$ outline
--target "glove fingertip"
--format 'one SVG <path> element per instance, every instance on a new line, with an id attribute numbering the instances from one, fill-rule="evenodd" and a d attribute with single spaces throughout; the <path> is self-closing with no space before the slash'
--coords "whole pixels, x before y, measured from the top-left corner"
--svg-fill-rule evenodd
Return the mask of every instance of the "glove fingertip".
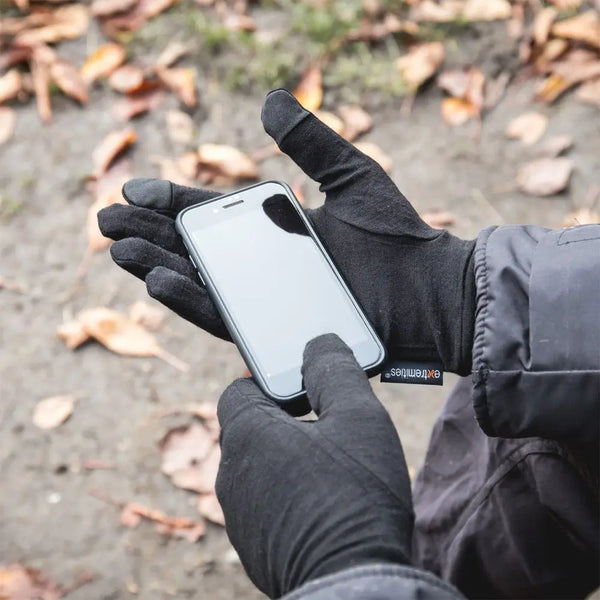
<path id="1" fill-rule="evenodd" d="M 283 141 L 287 134 L 303 120 L 310 115 L 289 91 L 279 88 L 268 93 L 261 114 L 261 118 L 265 131 L 279 144 Z"/>
<path id="2" fill-rule="evenodd" d="M 134 205 L 147 208 L 161 210 L 170 210 L 172 201 L 172 186 L 171 181 L 152 178 L 138 178 L 127 181 L 123 186 L 122 194 L 127 202 Z"/>

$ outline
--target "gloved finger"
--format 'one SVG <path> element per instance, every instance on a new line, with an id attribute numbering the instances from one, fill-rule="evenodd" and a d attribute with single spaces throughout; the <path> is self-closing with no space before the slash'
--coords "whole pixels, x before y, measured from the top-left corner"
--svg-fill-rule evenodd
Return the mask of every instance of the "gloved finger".
<path id="1" fill-rule="evenodd" d="M 351 349 L 335 334 L 325 334 L 311 340 L 305 347 L 302 371 L 304 385 L 307 392 L 308 399 L 315 413 L 322 419 L 329 415 L 342 415 L 349 412 L 354 414 L 358 409 L 362 413 L 365 406 L 381 406 L 371 389 L 366 374 L 356 360 Z"/>
<path id="2" fill-rule="evenodd" d="M 144 178 L 129 180 L 124 184 L 122 192 L 124 197 L 130 204 L 158 211 L 168 216 L 174 217 L 182 210 L 190 206 L 218 196 L 219 193 L 204 189 L 177 185 L 167 180 Z"/>
<path id="3" fill-rule="evenodd" d="M 365 230 L 390 235 L 406 235 L 419 238 L 430 238 L 439 235 L 439 231 L 431 229 L 420 218 L 414 209 L 379 165 L 301 106 L 287 90 L 279 89 L 268 93 L 262 112 L 262 119 L 265 130 L 277 143 L 280 148 L 310 177 L 321 184 L 320 189 L 327 193 L 325 208 L 340 219 Z"/>
<path id="4" fill-rule="evenodd" d="M 146 285 L 149 295 L 157 300 L 183 318 L 191 322 L 211 334 L 227 341 L 231 341 L 229 334 L 217 310 L 204 287 L 187 277 L 163 266 L 158 266 L 151 270 L 145 278 Z"/>
<path id="5" fill-rule="evenodd" d="M 175 228 L 173 219 L 149 209 L 129 205 L 113 204 L 103 209 L 98 212 L 98 223 L 102 234 L 114 240 L 119 240 L 127 238 L 139 238 L 144 239 L 168 251 L 187 257 L 188 253 L 180 237 Z"/>
<path id="6" fill-rule="evenodd" d="M 122 268 L 139 278 L 143 280 L 150 271 L 158 266 L 163 266 L 179 273 L 199 283 L 199 278 L 196 270 L 189 259 L 168 251 L 146 240 L 138 238 L 127 238 L 113 243 L 110 248 L 111 257 Z"/>
<path id="7" fill-rule="evenodd" d="M 236 427 L 236 432 L 252 430 L 258 426 L 263 429 L 262 435 L 268 434 L 268 427 L 273 426 L 274 421 L 286 421 L 290 423 L 297 423 L 294 419 L 281 409 L 273 400 L 269 399 L 255 383 L 249 378 L 243 378 L 235 381 L 226 388 L 219 401 L 217 414 L 223 437 L 231 433 L 234 420 L 238 423 Z"/>

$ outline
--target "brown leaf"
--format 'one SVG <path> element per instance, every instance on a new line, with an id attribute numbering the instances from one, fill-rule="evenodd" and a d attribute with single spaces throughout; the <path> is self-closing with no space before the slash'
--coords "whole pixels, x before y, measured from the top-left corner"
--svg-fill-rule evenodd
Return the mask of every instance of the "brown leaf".
<path id="1" fill-rule="evenodd" d="M 82 104 L 88 104 L 88 87 L 78 70 L 66 61 L 60 60 L 52 63 L 50 67 L 50 75 L 55 84 L 67 95 L 75 99 Z"/>
<path id="2" fill-rule="evenodd" d="M 510 18 L 512 13 L 510 3 L 506 0 L 467 0 L 462 11 L 462 18 L 467 21 L 490 21 Z"/>
<path id="3" fill-rule="evenodd" d="M 570 227 L 588 224 L 595 224 L 600 223 L 600 213 L 592 208 L 590 207 L 582 207 L 568 214 L 561 226 L 564 227 Z"/>
<path id="4" fill-rule="evenodd" d="M 322 78 L 321 66 L 316 62 L 310 65 L 306 70 L 303 75 L 300 82 L 294 91 L 293 94 L 301 105 L 308 111 L 316 111 L 321 105 L 323 97 Z"/>
<path id="5" fill-rule="evenodd" d="M 174 485 L 181 488 L 202 493 L 206 493 L 213 492 L 215 484 L 221 456 L 220 446 L 214 442 L 207 455 L 200 461 L 196 464 L 174 471 L 171 475 L 171 479 Z"/>
<path id="6" fill-rule="evenodd" d="M 209 454 L 214 444 L 214 440 L 211 434 L 202 424 L 195 422 L 188 426 L 183 426 L 172 429 L 163 437 L 159 444 L 162 456 L 161 471 L 165 474 L 171 476 L 178 471 L 199 465 Z"/>
<path id="7" fill-rule="evenodd" d="M 78 320 L 72 320 L 59 325 L 56 330 L 56 334 L 58 338 L 65 342 L 66 346 L 70 349 L 75 349 L 90 339 L 90 336 Z"/>
<path id="8" fill-rule="evenodd" d="M 553 158 L 558 156 L 573 146 L 573 138 L 569 135 L 558 135 L 550 138 L 545 142 L 541 148 L 541 154 L 544 156 Z"/>
<path id="9" fill-rule="evenodd" d="M 577 89 L 575 96 L 576 98 L 583 102 L 593 104 L 600 108 L 600 78 L 586 82 Z"/>
<path id="10" fill-rule="evenodd" d="M 322 110 L 318 110 L 314 111 L 315 116 L 336 133 L 339 135 L 343 135 L 344 129 L 344 122 L 338 116 L 331 112 Z"/>
<path id="11" fill-rule="evenodd" d="M 14 44 L 7 44 L 3 49 L 2 54 L 0 54 L 0 70 L 8 69 L 9 68 L 31 59 L 34 50 L 29 46 L 21 46 Z"/>
<path id="12" fill-rule="evenodd" d="M 51 120 L 52 113 L 51 110 L 49 89 L 50 79 L 49 67 L 47 63 L 36 59 L 35 56 L 31 63 L 31 73 L 33 82 L 33 86 L 36 96 L 36 102 L 38 113 L 43 122 L 47 122 Z"/>
<path id="13" fill-rule="evenodd" d="M 383 170 L 389 173 L 392 170 L 393 164 L 391 157 L 384 152 L 380 147 L 373 143 L 369 142 L 356 142 L 355 147 L 362 152 L 371 158 L 381 166 Z"/>
<path id="14" fill-rule="evenodd" d="M 478 112 L 472 104 L 464 99 L 451 97 L 451 98 L 442 99 L 441 110 L 444 121 L 450 125 L 454 126 L 458 126 L 463 124 L 471 118 L 477 116 Z"/>
<path id="15" fill-rule="evenodd" d="M 564 54 L 569 47 L 569 42 L 563 39 L 555 38 L 548 41 L 544 46 L 541 53 L 536 58 L 534 63 L 536 70 L 543 73 L 548 71 L 551 67 L 551 63 Z"/>
<path id="16" fill-rule="evenodd" d="M 186 113 L 178 110 L 171 110 L 166 113 L 166 123 L 168 136 L 174 142 L 184 144 L 191 144 L 193 139 L 195 126 L 192 117 Z"/>
<path id="17" fill-rule="evenodd" d="M 600 76 L 600 61 L 597 60 L 595 53 L 581 49 L 576 49 L 568 52 L 564 58 L 560 61 L 553 63 L 552 68 L 552 73 L 542 84 L 539 88 L 536 95 L 536 99 L 546 102 L 552 102 L 565 91 L 578 83 L 588 80 L 594 79 Z"/>
<path id="18" fill-rule="evenodd" d="M 372 126 L 372 117 L 363 109 L 357 105 L 347 105 L 339 107 L 338 111 L 344 123 L 343 135 L 347 140 L 352 142 L 361 135 L 369 131 Z"/>
<path id="19" fill-rule="evenodd" d="M 154 69 L 162 83 L 174 92 L 178 99 L 187 106 L 192 107 L 196 106 L 197 102 L 195 83 L 195 73 L 193 69 L 182 67 L 172 67 L 168 68 L 159 66 Z"/>
<path id="20" fill-rule="evenodd" d="M 567 187 L 573 167 L 573 162 L 568 158 L 558 157 L 560 158 L 541 158 L 528 163 L 521 168 L 517 176 L 517 183 L 520 189 L 526 193 L 538 196 L 546 196 L 558 193 Z"/>
<path id="21" fill-rule="evenodd" d="M 103 28 L 108 36 L 114 36 L 121 32 L 132 32 L 138 29 L 151 18 L 159 14 L 177 2 L 179 0 L 138 0 L 129 11 L 123 13 L 103 20 Z"/>
<path id="22" fill-rule="evenodd" d="M 156 306 L 151 305 L 145 302 L 139 301 L 131 305 L 129 309 L 129 318 L 146 329 L 151 331 L 155 331 L 161 328 L 164 322 L 166 315 L 164 311 Z"/>
<path id="23" fill-rule="evenodd" d="M 558 11 L 553 7 L 547 7 L 540 11 L 539 11 L 535 17 L 533 25 L 533 38 L 536 44 L 541 47 L 545 44 L 548 39 L 552 26 L 558 15 Z"/>
<path id="24" fill-rule="evenodd" d="M 14 132 L 16 124 L 16 111 L 9 107 L 0 106 L 0 146 L 7 142 L 12 136 Z"/>
<path id="25" fill-rule="evenodd" d="M 17 97 L 23 88 L 23 79 L 21 73 L 16 69 L 12 69 L 0 77 L 0 103 L 3 103 L 13 98 Z"/>
<path id="26" fill-rule="evenodd" d="M 93 16 L 100 17 L 106 17 L 111 15 L 128 11 L 139 1 L 137 0 L 93 0 L 91 7 L 91 12 Z"/>
<path id="27" fill-rule="evenodd" d="M 169 67 L 175 63 L 184 56 L 189 53 L 190 50 L 188 46 L 178 41 L 171 41 L 158 57 L 156 62 L 156 66 L 163 67 Z"/>
<path id="28" fill-rule="evenodd" d="M 127 94 L 135 93 L 144 84 L 144 73 L 142 69 L 133 65 L 126 64 L 118 68 L 109 75 L 109 85 L 116 91 Z"/>
<path id="29" fill-rule="evenodd" d="M 51 43 L 66 39 L 73 39 L 82 35 L 87 31 L 89 23 L 89 16 L 87 7 L 81 3 L 72 3 L 44 13 L 43 24 L 41 27 L 27 29 L 19 33 L 15 36 L 15 40 L 18 44 L 31 46 L 43 43 Z"/>
<path id="30" fill-rule="evenodd" d="M 51 429 L 56 427 L 66 421 L 73 411 L 77 398 L 72 395 L 64 395 L 60 396 L 55 396 L 44 399 L 38 402 L 34 410 L 32 420 L 34 424 L 41 429 Z"/>
<path id="31" fill-rule="evenodd" d="M 457 219 L 448 211 L 438 209 L 420 214 L 421 219 L 432 228 L 441 229 L 455 224 Z"/>
<path id="32" fill-rule="evenodd" d="M 112 132 L 105 136 L 102 141 L 95 149 L 92 154 L 93 166 L 93 176 L 97 178 L 103 175 L 117 156 L 137 140 L 137 134 L 132 128 L 127 128 L 122 130 Z"/>
<path id="33" fill-rule="evenodd" d="M 227 145 L 211 144 L 202 144 L 198 150 L 198 158 L 201 165 L 215 171 L 217 175 L 221 175 L 235 181 L 248 179 L 252 180 L 258 178 L 258 173 L 256 165 L 251 158 L 236 148 Z"/>
<path id="34" fill-rule="evenodd" d="M 600 49 L 600 18 L 595 10 L 592 9 L 569 19 L 564 20 L 557 23 L 552 27 L 552 34 L 557 37 L 564 38 L 585 43 L 597 49 Z"/>
<path id="35" fill-rule="evenodd" d="M 195 183 L 194 180 L 186 176 L 182 171 L 180 165 L 181 159 L 175 159 L 159 157 L 152 157 L 149 161 L 160 166 L 160 178 L 167 180 L 182 186 L 193 187 Z M 194 165 L 198 165 L 197 153 L 192 153 L 194 160 Z M 196 174 L 197 169 L 194 170 L 194 178 Z"/>
<path id="36" fill-rule="evenodd" d="M 402 77 L 411 91 L 415 92 L 426 80 L 433 76 L 443 61 L 444 57 L 444 45 L 440 42 L 428 42 L 415 46 L 410 49 L 408 53 L 397 60 L 396 66 L 400 71 Z"/>
<path id="37" fill-rule="evenodd" d="M 54 580 L 40 570 L 28 568 L 18 563 L 14 563 L 6 565 L 0 565 L 0 598 L 3 600 L 59 600 L 63 595 L 63 591 L 54 581 Z"/>
<path id="38" fill-rule="evenodd" d="M 121 517 L 121 521 L 125 526 L 136 527 L 140 520 L 136 521 L 135 516 L 147 519 L 163 525 L 170 529 L 177 530 L 185 530 L 185 529 L 197 531 L 198 527 L 204 524 L 184 517 L 171 517 L 159 510 L 136 503 L 126 503 L 122 510 Z"/>
<path id="39" fill-rule="evenodd" d="M 506 136 L 513 139 L 518 139 L 526 145 L 533 145 L 543 136 L 548 124 L 548 117 L 538 112 L 527 112 L 513 119 L 509 124 L 505 132 Z"/>
<path id="40" fill-rule="evenodd" d="M 223 511 L 220 504 L 215 494 L 212 493 L 208 494 L 203 494 L 198 496 L 197 507 L 199 514 L 209 521 L 218 525 L 225 526 L 225 521 Z"/>
<path id="41" fill-rule="evenodd" d="M 122 45 L 115 43 L 109 43 L 100 46 L 88 56 L 80 71 L 84 81 L 89 84 L 100 78 L 108 77 L 112 73 L 123 63 L 126 57 L 126 52 Z"/>
<path id="42" fill-rule="evenodd" d="M 165 92 L 159 89 L 155 89 L 129 95 L 118 99 L 113 106 L 113 112 L 116 118 L 123 121 L 129 120 L 147 112 L 155 110 L 162 104 L 165 99 Z"/>

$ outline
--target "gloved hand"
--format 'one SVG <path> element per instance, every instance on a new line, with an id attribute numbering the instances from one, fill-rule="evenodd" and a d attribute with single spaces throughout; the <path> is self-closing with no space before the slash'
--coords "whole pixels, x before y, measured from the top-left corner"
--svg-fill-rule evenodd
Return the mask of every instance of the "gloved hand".
<path id="1" fill-rule="evenodd" d="M 224 511 L 227 533 L 253 583 L 270 597 L 278 597 L 315 578 L 358 565 L 373 563 L 409 564 L 413 517 L 410 483 L 402 448 L 395 428 L 388 414 L 372 392 L 366 376 L 348 347 L 333 333 L 311 340 L 306 346 L 302 372 L 310 403 L 319 419 L 313 422 L 295 420 L 264 395 L 250 379 L 237 380 L 227 388 L 219 402 L 218 416 L 221 427 L 222 456 L 215 491 Z"/>
<path id="2" fill-rule="evenodd" d="M 277 143 L 310 177 L 319 182 L 326 197 L 324 205 L 307 213 L 321 239 L 392 356 L 407 360 L 442 361 L 444 369 L 464 375 L 470 372 L 475 312 L 475 288 L 473 262 L 474 242 L 462 240 L 445 231 L 434 229 L 425 224 L 380 166 L 309 113 L 286 90 L 277 90 L 268 94 L 262 113 L 262 120 L 266 131 Z M 214 334 L 227 339 L 227 332 L 199 280 L 173 224 L 174 216 L 185 207 L 215 196 L 214 192 L 177 186 L 166 181 L 142 179 L 129 181 L 122 190 L 130 206 L 114 205 L 99 212 L 99 223 L 103 234 L 118 241 L 111 248 L 112 258 L 121 266 L 146 281 L 149 294 L 185 318 Z"/>

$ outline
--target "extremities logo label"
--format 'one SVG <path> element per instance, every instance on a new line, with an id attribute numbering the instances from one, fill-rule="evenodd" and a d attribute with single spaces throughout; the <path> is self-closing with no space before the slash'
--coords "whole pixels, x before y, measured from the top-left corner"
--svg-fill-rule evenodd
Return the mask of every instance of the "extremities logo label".
<path id="1" fill-rule="evenodd" d="M 437 363 L 427 363 L 400 361 L 390 360 L 386 364 L 381 374 L 381 381 L 393 383 L 410 383 L 432 385 L 443 385 L 443 368 L 441 364 Z"/>

